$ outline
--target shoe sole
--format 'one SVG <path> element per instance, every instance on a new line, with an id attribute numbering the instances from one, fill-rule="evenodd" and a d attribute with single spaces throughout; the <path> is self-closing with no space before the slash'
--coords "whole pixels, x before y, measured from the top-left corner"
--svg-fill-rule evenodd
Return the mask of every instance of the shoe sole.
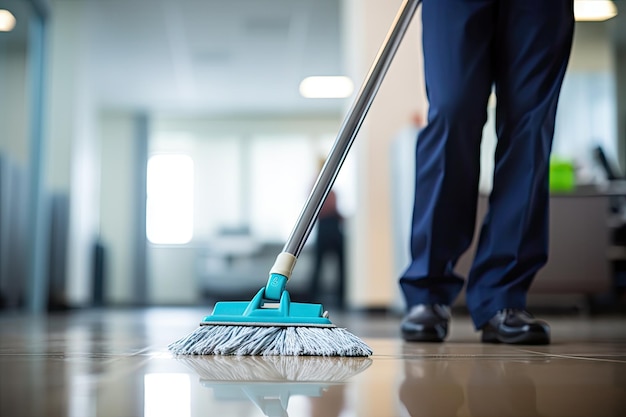
<path id="1" fill-rule="evenodd" d="M 481 339 L 483 343 L 499 343 L 510 344 L 533 345 L 546 345 L 550 343 L 550 337 L 544 332 L 530 332 L 508 337 L 500 335 L 496 332 L 483 332 Z"/>

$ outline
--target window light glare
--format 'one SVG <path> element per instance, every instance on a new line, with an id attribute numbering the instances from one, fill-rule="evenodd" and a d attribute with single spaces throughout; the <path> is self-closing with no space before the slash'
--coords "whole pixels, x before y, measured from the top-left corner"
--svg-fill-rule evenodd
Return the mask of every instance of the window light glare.
<path id="1" fill-rule="evenodd" d="M 168 154 L 154 155 L 148 160 L 147 179 L 147 201 L 146 214 L 147 218 L 146 231 L 149 241 L 154 244 L 185 244 L 190 242 L 193 236 L 194 166 L 192 158 L 186 155 Z"/>
<path id="2" fill-rule="evenodd" d="M 607 20 L 617 15 L 617 9 L 613 1 L 609 0 L 576 0 L 574 3 L 574 13 L 576 21 L 602 21 Z"/>
<path id="3" fill-rule="evenodd" d="M 354 90 L 354 86 L 352 81 L 349 77 L 343 76 L 313 76 L 305 78 L 300 84 L 299 90 L 302 97 L 309 98 L 345 98 L 350 96 Z"/>
<path id="4" fill-rule="evenodd" d="M 13 14 L 9 11 L 5 9 L 0 9 L 0 32 L 9 32 L 13 30 L 16 24 L 16 19 Z"/>

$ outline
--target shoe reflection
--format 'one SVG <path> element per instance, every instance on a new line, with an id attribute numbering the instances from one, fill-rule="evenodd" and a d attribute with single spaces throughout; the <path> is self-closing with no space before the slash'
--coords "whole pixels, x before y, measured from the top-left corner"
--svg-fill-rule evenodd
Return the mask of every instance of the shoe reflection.
<path id="1" fill-rule="evenodd" d="M 422 356 L 413 350 L 412 355 L 404 358 L 404 378 L 399 389 L 399 397 L 410 416 L 451 417 L 461 415 L 468 415 L 476 417 L 505 416 L 533 417 L 541 415 L 537 409 L 537 396 L 535 383 L 531 376 L 533 370 L 539 363 L 466 356 L 455 358 L 448 357 L 444 359 L 430 351 Z"/>
<path id="2" fill-rule="evenodd" d="M 343 406 L 343 391 L 348 380 L 368 368 L 373 361 L 367 357 L 313 357 L 291 356 L 193 356 L 176 358 L 192 369 L 198 376 L 202 386 L 213 390 L 214 398 L 218 401 L 252 401 L 266 416 L 287 417 L 289 398 L 297 395 L 311 398 L 311 412 L 313 416 L 333 417 L 339 415 Z"/>
<path id="3" fill-rule="evenodd" d="M 449 361 L 441 359 L 404 359 L 404 379 L 400 387 L 399 395 L 401 400 L 411 417 L 453 417 L 458 415 L 458 411 L 464 402 L 464 396 L 463 387 L 449 365 Z"/>
<path id="4" fill-rule="evenodd" d="M 472 416 L 497 417 L 503 416 L 520 417 L 536 417 L 541 415 L 537 409 L 537 394 L 535 384 L 529 373 L 539 363 L 515 361 L 486 361 L 482 360 L 475 363 L 471 370 L 467 385 L 468 407 Z"/>

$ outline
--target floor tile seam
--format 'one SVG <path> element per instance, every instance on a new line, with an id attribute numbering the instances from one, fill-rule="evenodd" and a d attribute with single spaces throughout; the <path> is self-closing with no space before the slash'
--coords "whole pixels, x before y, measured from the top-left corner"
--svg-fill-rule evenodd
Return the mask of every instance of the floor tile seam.
<path id="1" fill-rule="evenodd" d="M 488 355 L 466 354 L 450 354 L 448 355 L 421 355 L 409 356 L 405 355 L 401 356 L 387 355 L 377 355 L 373 356 L 373 359 L 382 360 L 380 359 L 393 360 L 429 360 L 438 359 L 436 360 L 445 359 L 477 359 L 492 360 L 496 359 L 503 360 L 531 360 L 543 358 L 545 355 L 534 354 L 530 355 L 529 354 L 509 355 Z"/>
<path id="2" fill-rule="evenodd" d="M 578 360 L 589 361 L 606 362 L 615 363 L 626 364 L 626 360 L 611 359 L 605 358 L 575 355 L 570 355 L 560 354 L 545 352 L 541 352 L 527 351 L 530 353 L 535 353 L 539 355 L 555 358 L 566 359 Z"/>

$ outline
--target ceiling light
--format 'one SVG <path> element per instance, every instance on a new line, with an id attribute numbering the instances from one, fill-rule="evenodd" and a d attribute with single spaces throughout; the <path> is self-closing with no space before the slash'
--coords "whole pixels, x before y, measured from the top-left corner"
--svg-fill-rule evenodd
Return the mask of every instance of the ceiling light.
<path id="1" fill-rule="evenodd" d="M 609 0 L 576 0 L 574 3 L 574 9 L 575 19 L 578 21 L 602 21 L 607 20 L 617 15 L 617 9 L 613 1 Z"/>
<path id="2" fill-rule="evenodd" d="M 0 32 L 9 32 L 13 30 L 16 24 L 16 20 L 13 14 L 9 11 L 4 9 L 0 9 Z"/>
<path id="3" fill-rule="evenodd" d="M 306 98 L 345 98 L 350 96 L 354 90 L 354 86 L 352 81 L 349 77 L 341 76 L 313 76 L 305 78 L 300 84 L 299 89 L 301 95 Z"/>

